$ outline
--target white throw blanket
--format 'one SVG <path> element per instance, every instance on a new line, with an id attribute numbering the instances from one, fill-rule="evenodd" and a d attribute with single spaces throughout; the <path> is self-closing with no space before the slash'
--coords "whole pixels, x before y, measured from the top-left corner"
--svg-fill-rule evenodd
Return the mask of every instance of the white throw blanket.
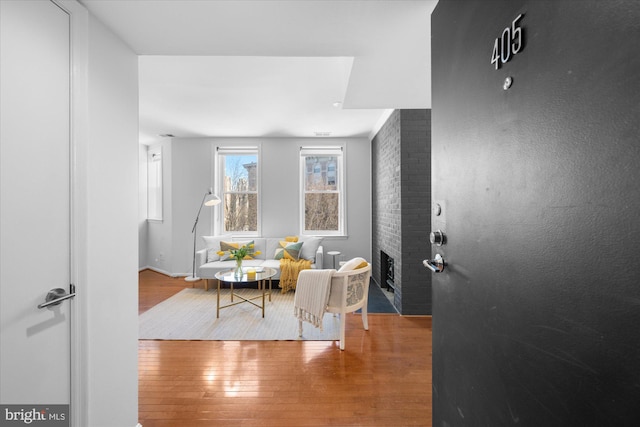
<path id="1" fill-rule="evenodd" d="M 336 270 L 329 269 L 327 270 L 304 270 L 300 271 L 296 288 L 294 303 L 294 315 L 299 319 L 301 328 L 302 321 L 307 321 L 322 330 L 323 318 L 325 313 L 329 298 L 331 283 L 331 279 Z"/>

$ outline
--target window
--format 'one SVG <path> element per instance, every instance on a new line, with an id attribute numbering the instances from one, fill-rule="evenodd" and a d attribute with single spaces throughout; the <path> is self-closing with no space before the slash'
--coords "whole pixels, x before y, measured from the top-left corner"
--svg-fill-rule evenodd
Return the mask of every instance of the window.
<path id="1" fill-rule="evenodd" d="M 344 182 L 343 159 L 343 151 L 341 147 L 302 147 L 300 153 L 301 186 L 302 190 L 301 199 L 301 234 L 324 235 L 346 235 L 345 224 Z"/>
<path id="2" fill-rule="evenodd" d="M 258 147 L 244 148 L 240 147 L 230 148 L 217 147 L 218 178 L 216 182 L 218 192 L 221 196 L 223 201 L 222 208 L 222 216 L 219 221 L 218 226 L 222 233 L 247 234 L 259 234 L 260 217 L 259 206 L 259 156 Z"/>
<path id="3" fill-rule="evenodd" d="M 149 147 L 147 153 L 147 220 L 163 220 L 163 215 L 162 206 L 163 202 L 162 193 L 163 193 L 162 182 L 162 156 L 161 147 Z"/>

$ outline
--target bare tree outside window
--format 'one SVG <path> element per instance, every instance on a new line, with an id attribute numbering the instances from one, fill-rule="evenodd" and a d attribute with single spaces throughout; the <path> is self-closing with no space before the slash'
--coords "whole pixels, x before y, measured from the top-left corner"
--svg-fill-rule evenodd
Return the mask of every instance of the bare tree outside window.
<path id="1" fill-rule="evenodd" d="M 339 232 L 341 228 L 341 220 L 340 216 L 342 212 L 340 192 L 341 186 L 338 170 L 340 162 L 337 155 L 305 155 L 303 160 L 304 176 L 304 230 L 318 232 Z"/>
<path id="2" fill-rule="evenodd" d="M 316 230 L 321 231 L 330 230 L 335 231 L 339 230 L 339 203 L 337 194 L 323 193 L 305 193 L 305 230 Z"/>
<path id="3" fill-rule="evenodd" d="M 257 231 L 258 225 L 258 177 L 257 170 L 258 166 L 256 154 L 223 154 L 220 164 L 223 169 L 224 232 L 246 232 Z"/>

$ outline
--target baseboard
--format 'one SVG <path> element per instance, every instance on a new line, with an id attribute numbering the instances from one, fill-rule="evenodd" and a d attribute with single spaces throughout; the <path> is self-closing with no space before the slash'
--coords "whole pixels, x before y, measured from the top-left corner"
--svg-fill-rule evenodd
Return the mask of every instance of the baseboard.
<path id="1" fill-rule="evenodd" d="M 171 273 L 153 266 L 148 266 L 140 270 L 149 270 L 162 274 L 166 276 L 173 277 L 179 277 Z"/>
<path id="2" fill-rule="evenodd" d="M 170 277 L 174 278 L 191 276 L 191 273 L 171 273 L 159 268 L 151 266 L 144 266 L 146 267 L 139 268 L 139 272 L 141 272 L 145 270 L 150 270 L 164 275 Z"/>

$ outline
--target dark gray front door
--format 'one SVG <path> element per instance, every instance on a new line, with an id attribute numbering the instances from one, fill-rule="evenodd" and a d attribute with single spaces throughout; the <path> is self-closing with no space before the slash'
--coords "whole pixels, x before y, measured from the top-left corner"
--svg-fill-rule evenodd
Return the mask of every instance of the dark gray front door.
<path id="1" fill-rule="evenodd" d="M 442 215 L 433 217 L 433 228 L 441 228 L 447 236 L 446 245 L 432 247 L 433 254 L 441 253 L 448 264 L 445 272 L 433 275 L 433 398 L 434 426 L 640 426 L 640 144 L 640 1 L 441 0 L 432 16 L 432 122 L 433 199 L 442 206 Z M 498 38 L 499 69 L 490 60 Z"/>

